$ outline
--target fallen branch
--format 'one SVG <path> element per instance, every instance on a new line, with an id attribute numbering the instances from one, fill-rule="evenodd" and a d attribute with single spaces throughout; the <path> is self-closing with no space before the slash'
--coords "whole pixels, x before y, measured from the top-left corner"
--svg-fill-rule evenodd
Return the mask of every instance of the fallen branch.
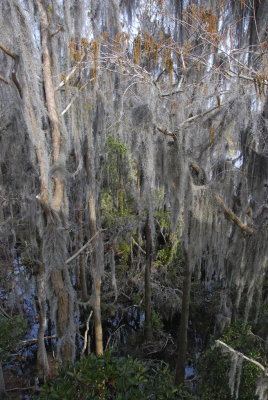
<path id="1" fill-rule="evenodd" d="M 268 369 L 266 368 L 261 364 L 253 359 L 246 356 L 242 353 L 233 349 L 233 348 L 228 345 L 222 341 L 221 340 L 217 340 L 214 342 L 218 345 L 220 345 L 226 349 L 233 354 L 237 354 L 238 356 L 243 358 L 244 359 L 254 364 L 262 370 L 267 377 L 268 377 Z"/>
<path id="2" fill-rule="evenodd" d="M 219 205 L 223 208 L 225 212 L 233 221 L 240 229 L 246 232 L 251 235 L 255 234 L 255 230 L 254 229 L 249 227 L 243 223 L 238 218 L 233 212 L 226 204 L 223 199 L 222 199 L 218 193 L 217 194 L 216 192 L 215 197 Z"/>
<path id="3" fill-rule="evenodd" d="M 95 238 L 97 235 L 103 231 L 104 231 L 104 229 L 100 229 L 91 239 L 89 239 L 87 243 L 75 253 L 75 254 L 65 261 L 65 264 L 69 264 L 70 263 L 82 253 L 89 245 Z"/>

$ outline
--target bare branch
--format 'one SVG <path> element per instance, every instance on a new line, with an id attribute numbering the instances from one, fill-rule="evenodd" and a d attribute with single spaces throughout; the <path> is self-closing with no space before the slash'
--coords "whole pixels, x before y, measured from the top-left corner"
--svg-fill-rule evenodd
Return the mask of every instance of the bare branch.
<path id="1" fill-rule="evenodd" d="M 219 109 L 218 103 L 217 106 L 215 106 L 208 110 L 200 114 L 198 114 L 187 119 L 180 124 L 179 127 L 183 127 L 186 123 L 192 122 L 197 119 L 202 117 L 217 109 Z M 221 106 L 225 104 L 223 102 L 223 104 Z"/>
<path id="2" fill-rule="evenodd" d="M 92 316 L 93 312 L 92 309 L 87 320 L 86 325 L 86 330 L 84 336 L 84 343 L 83 348 L 81 354 L 81 359 L 82 357 L 85 352 L 88 345 L 88 336 L 89 326 L 89 322 Z"/>
<path id="3" fill-rule="evenodd" d="M 53 37 L 62 30 L 64 25 L 61 25 L 57 30 L 50 35 L 51 39 Z"/>
<path id="4" fill-rule="evenodd" d="M 162 133 L 167 136 L 172 136 L 170 137 L 176 138 L 175 132 L 174 134 L 173 132 L 166 130 L 168 129 L 165 129 L 159 126 L 156 126 L 157 129 Z"/>
<path id="5" fill-rule="evenodd" d="M 0 43 L 0 49 L 2 49 L 6 54 L 14 59 L 15 59 L 15 55 L 8 50 L 2 45 Z"/>
<path id="6" fill-rule="evenodd" d="M 78 67 L 77 64 L 70 72 L 66 77 L 64 81 L 62 80 L 58 86 L 53 90 L 56 91 L 63 87 L 68 80 L 73 76 L 76 71 Z"/>
<path id="7" fill-rule="evenodd" d="M 23 97 L 22 94 L 22 89 L 17 79 L 15 71 L 14 73 L 13 71 L 11 76 L 14 83 L 18 90 L 19 94 L 21 98 Z"/>
<path id="8" fill-rule="evenodd" d="M 75 254 L 65 261 L 65 264 L 69 264 L 70 263 L 82 253 L 96 237 L 98 234 L 105 230 L 106 229 L 99 229 L 101 230 L 97 231 L 95 235 L 93 235 L 91 239 L 89 239 L 87 243 L 75 253 Z"/>
<path id="9" fill-rule="evenodd" d="M 146 253 L 142 248 L 135 240 L 132 236 L 131 238 L 133 242 L 139 249 L 142 253 L 146 255 Z"/>
<path id="10" fill-rule="evenodd" d="M 33 339 L 24 340 L 20 341 L 19 345 L 22 346 L 30 346 L 38 342 L 38 339 L 36 338 L 31 338 Z M 58 338 L 57 337 L 56 335 L 53 335 L 49 336 L 45 336 L 44 339 L 45 340 Z"/>
<path id="11" fill-rule="evenodd" d="M 240 221 L 236 215 L 233 212 L 226 204 L 223 199 L 222 199 L 218 193 L 217 194 L 216 192 L 215 197 L 219 205 L 223 208 L 225 212 L 235 223 L 240 229 L 246 232 L 251 235 L 255 234 L 255 230 L 254 229 L 249 227 Z"/>
<path id="12" fill-rule="evenodd" d="M 6 83 L 6 84 L 10 84 L 9 83 L 5 78 L 0 75 L 0 80 Z"/>
<path id="13" fill-rule="evenodd" d="M 261 364 L 257 361 L 244 355 L 244 354 L 240 352 L 235 350 L 231 347 L 222 341 L 220 340 L 216 340 L 215 343 L 223 347 L 233 354 L 236 354 L 246 360 L 254 364 L 262 370 L 267 377 L 268 377 L 268 372 L 267 368 L 266 368 Z"/>

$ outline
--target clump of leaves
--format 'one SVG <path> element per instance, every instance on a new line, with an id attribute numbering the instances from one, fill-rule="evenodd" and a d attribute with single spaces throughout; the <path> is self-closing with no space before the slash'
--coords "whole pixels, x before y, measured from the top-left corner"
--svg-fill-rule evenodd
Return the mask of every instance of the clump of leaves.
<path id="1" fill-rule="evenodd" d="M 99 356 L 92 355 L 84 358 L 80 361 L 60 368 L 56 377 L 51 381 L 44 385 L 39 397 L 41 400 L 50 399 L 63 399 L 67 400 L 84 399 L 106 399 L 129 400 L 144 399 L 148 398 L 157 400 L 166 399 L 192 399 L 188 392 L 181 387 L 175 387 L 173 383 L 173 377 L 168 367 L 161 364 L 152 370 L 147 367 L 145 363 L 130 357 L 126 358 L 114 356 L 110 350 Z"/>

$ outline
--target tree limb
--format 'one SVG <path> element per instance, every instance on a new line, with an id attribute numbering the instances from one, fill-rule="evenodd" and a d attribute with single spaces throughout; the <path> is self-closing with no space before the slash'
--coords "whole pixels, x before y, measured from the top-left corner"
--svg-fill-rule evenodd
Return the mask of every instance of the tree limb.
<path id="1" fill-rule="evenodd" d="M 222 341 L 221 340 L 217 340 L 215 341 L 216 345 L 219 345 L 223 347 L 233 354 L 236 354 L 246 360 L 254 364 L 262 370 L 267 377 L 268 377 L 268 372 L 267 368 L 266 368 L 261 364 L 253 359 L 246 356 L 242 353 L 233 349 L 233 348 L 228 345 Z"/>
<path id="2" fill-rule="evenodd" d="M 243 223 L 239 219 L 227 205 L 218 193 L 217 194 L 216 192 L 215 197 L 219 205 L 223 208 L 225 212 L 235 223 L 240 229 L 246 232 L 251 235 L 255 234 L 255 230 L 254 229 L 249 227 Z"/>
<path id="3" fill-rule="evenodd" d="M 20 341 L 19 344 L 21 346 L 30 346 L 38 342 L 38 338 L 31 338 L 33 339 L 24 340 Z M 46 340 L 50 339 L 54 339 L 58 337 L 56 335 L 52 335 L 50 336 L 45 336 L 44 339 Z"/>
<path id="4" fill-rule="evenodd" d="M 214 107 L 213 107 L 210 109 L 202 113 L 191 117 L 182 122 L 179 126 L 179 127 L 183 127 L 185 124 L 193 121 L 206 115 L 215 110 L 219 108 L 218 104 Z M 223 104 L 221 106 L 225 104 L 223 102 Z"/>
<path id="5" fill-rule="evenodd" d="M 131 238 L 133 242 L 139 249 L 142 253 L 146 255 L 146 253 L 141 246 L 137 243 L 133 237 L 131 237 Z"/>
<path id="6" fill-rule="evenodd" d="M 62 30 L 64 25 L 61 25 L 57 30 L 50 35 L 51 39 L 53 37 Z"/>
<path id="7" fill-rule="evenodd" d="M 89 326 L 89 322 L 92 316 L 93 313 L 92 309 L 86 323 L 86 330 L 84 336 L 84 343 L 83 348 L 81 354 L 81 358 L 82 358 L 85 352 L 88 345 L 88 336 Z M 89 344 L 90 346 L 90 343 Z"/>
<path id="8" fill-rule="evenodd" d="M 9 83 L 5 78 L 0 75 L 0 80 L 6 83 L 6 84 L 10 84 Z"/>
<path id="9" fill-rule="evenodd" d="M 175 132 L 174 134 L 173 132 L 166 130 L 168 129 L 165 129 L 159 126 L 156 126 L 156 127 L 159 131 L 165 135 L 170 136 L 174 138 L 176 138 Z"/>
<path id="10" fill-rule="evenodd" d="M 84 246 L 78 250 L 75 254 L 65 261 L 65 264 L 69 264 L 70 263 L 82 253 L 96 237 L 97 235 L 103 231 L 104 231 L 104 229 L 100 229 L 100 230 L 96 232 L 96 234 L 92 236 Z"/>
<path id="11" fill-rule="evenodd" d="M 6 54 L 14 59 L 15 59 L 15 55 L 8 50 L 2 45 L 0 43 L 0 49 L 2 49 Z"/>

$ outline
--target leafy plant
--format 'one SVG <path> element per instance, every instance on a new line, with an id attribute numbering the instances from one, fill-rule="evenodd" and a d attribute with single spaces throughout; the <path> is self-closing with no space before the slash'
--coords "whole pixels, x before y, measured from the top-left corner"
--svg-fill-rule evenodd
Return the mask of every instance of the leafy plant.
<path id="1" fill-rule="evenodd" d="M 129 400 L 144 399 L 148 398 L 157 400 L 168 399 L 190 399 L 192 398 L 188 392 L 181 387 L 175 387 L 173 383 L 173 377 L 169 369 L 166 365 L 159 364 L 156 368 L 150 370 L 145 363 L 130 357 L 127 358 L 114 356 L 111 351 L 107 351 L 101 356 L 92 356 L 83 358 L 81 361 L 61 367 L 55 379 L 44 385 L 39 397 L 41 400 L 56 399 L 74 400 L 77 399 L 106 399 Z"/>

